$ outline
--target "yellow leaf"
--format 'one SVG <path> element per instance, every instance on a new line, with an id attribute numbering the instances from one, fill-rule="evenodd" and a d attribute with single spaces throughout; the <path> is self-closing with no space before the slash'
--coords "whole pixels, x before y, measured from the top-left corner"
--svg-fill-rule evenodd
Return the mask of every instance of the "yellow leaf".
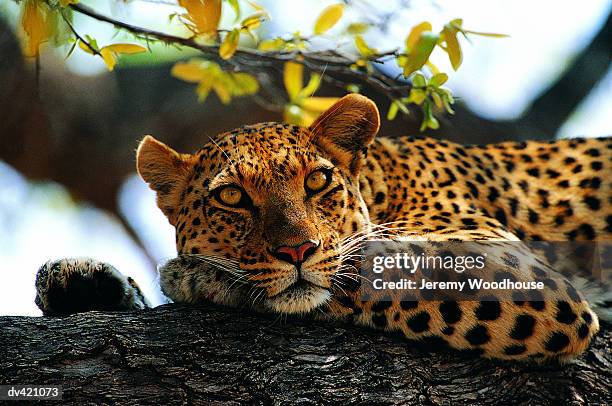
<path id="1" fill-rule="evenodd" d="M 37 0 L 28 0 L 23 3 L 21 22 L 21 26 L 27 37 L 24 53 L 27 56 L 39 56 L 40 46 L 43 42 L 47 41 L 52 34 L 53 28 L 50 24 L 49 7 L 44 3 Z"/>
<path id="2" fill-rule="evenodd" d="M 71 4 L 75 4 L 78 3 L 79 0 L 60 0 L 60 4 L 63 6 L 67 6 Z"/>
<path id="3" fill-rule="evenodd" d="M 303 98 L 312 96 L 316 92 L 320 85 L 321 79 L 321 75 L 317 73 L 311 73 L 309 80 L 307 84 L 299 93 L 297 99 L 301 99 Z"/>
<path id="4" fill-rule="evenodd" d="M 247 3 L 256 10 L 259 11 L 265 11 L 264 7 L 254 2 L 247 0 Z"/>
<path id="5" fill-rule="evenodd" d="M 395 101 L 393 102 L 392 102 L 388 110 L 387 115 L 387 120 L 391 121 L 394 120 L 397 114 L 399 108 L 398 104 L 399 103 Z"/>
<path id="6" fill-rule="evenodd" d="M 446 51 L 449 57 L 449 59 L 454 70 L 457 70 L 460 66 L 462 62 L 462 51 L 457 36 L 458 33 L 457 29 L 452 26 L 446 25 L 443 30 L 443 36 L 446 43 Z"/>
<path id="7" fill-rule="evenodd" d="M 215 92 L 223 104 L 229 104 L 231 101 L 231 93 L 229 89 L 225 86 L 225 83 L 221 82 L 212 82 L 212 87 Z"/>
<path id="8" fill-rule="evenodd" d="M 113 71 L 114 68 L 116 64 L 116 54 L 113 52 L 107 47 L 102 47 L 104 48 L 100 49 L 100 53 L 109 71 Z"/>
<path id="9" fill-rule="evenodd" d="M 258 44 L 258 48 L 259 50 L 264 51 L 276 51 L 282 49 L 285 45 L 285 41 L 281 38 L 274 38 L 276 39 L 272 39 L 264 40 Z"/>
<path id="10" fill-rule="evenodd" d="M 312 114 L 311 112 L 304 110 L 299 125 L 305 127 L 309 127 L 316 119 L 320 114 Z"/>
<path id="11" fill-rule="evenodd" d="M 179 5 L 187 10 L 187 14 L 185 17 L 193 26 L 197 33 L 206 34 L 216 34 L 217 28 L 220 20 L 222 5 L 221 0 L 179 0 Z"/>
<path id="12" fill-rule="evenodd" d="M 411 89 L 409 97 L 407 101 L 409 103 L 414 103 L 418 105 L 422 104 L 425 99 L 426 99 L 427 95 L 426 91 L 419 89 L 414 88 L 412 89 Z"/>
<path id="13" fill-rule="evenodd" d="M 89 46 L 85 43 L 79 40 L 78 43 L 79 47 L 85 52 L 89 54 L 94 55 L 94 53 Z"/>
<path id="14" fill-rule="evenodd" d="M 430 61 L 428 60 L 425 65 L 425 66 L 429 67 L 429 68 L 434 75 L 440 73 L 440 71 L 438 67 Z"/>
<path id="15" fill-rule="evenodd" d="M 116 64 L 117 54 L 131 54 L 140 53 L 146 51 L 146 48 L 140 45 L 136 44 L 118 43 L 119 44 L 114 44 L 103 47 L 100 49 L 100 53 L 109 71 L 113 70 Z M 85 45 L 86 49 L 88 47 Z M 83 46 L 80 47 L 83 49 Z M 90 52 L 92 51 L 88 49 Z"/>
<path id="16" fill-rule="evenodd" d="M 259 84 L 255 77 L 249 74 L 241 72 L 236 73 L 231 73 L 231 76 L 236 85 L 235 89 L 234 94 L 238 96 L 245 95 L 251 95 L 257 93 L 259 89 Z"/>
<path id="17" fill-rule="evenodd" d="M 406 65 L 403 66 L 404 70 L 403 71 L 404 76 L 408 76 L 415 71 L 421 68 L 427 61 L 437 43 L 439 36 L 431 32 L 428 31 L 421 33 L 416 44 L 410 50 Z"/>
<path id="18" fill-rule="evenodd" d="M 202 67 L 200 63 L 192 61 L 188 62 L 178 62 L 173 66 L 171 71 L 171 75 L 177 78 L 187 82 L 196 83 L 203 81 L 208 75 L 208 71 Z"/>
<path id="19" fill-rule="evenodd" d="M 295 124 L 300 125 L 302 120 L 303 111 L 300 107 L 293 104 L 288 104 L 285 108 L 283 112 L 283 120 L 290 124 Z"/>
<path id="20" fill-rule="evenodd" d="M 259 12 L 247 17 L 241 22 L 241 26 L 246 29 L 255 29 L 259 27 L 261 23 L 262 19 L 264 19 L 265 18 L 267 14 L 263 11 L 259 11 Z"/>
<path id="21" fill-rule="evenodd" d="M 198 101 L 200 102 L 204 102 L 208 96 L 212 87 L 213 80 L 212 76 L 208 76 L 201 81 L 197 87 L 196 92 L 198 96 Z"/>
<path id="22" fill-rule="evenodd" d="M 116 43 L 118 44 L 114 44 L 106 46 L 101 49 L 101 53 L 105 49 L 116 53 L 125 54 L 134 54 L 144 52 L 148 49 L 138 44 L 120 43 Z"/>
<path id="23" fill-rule="evenodd" d="M 239 38 L 239 30 L 235 29 L 226 35 L 226 36 L 219 49 L 219 55 L 225 60 L 229 59 L 233 56 L 237 49 Z"/>
<path id="24" fill-rule="evenodd" d="M 368 30 L 370 26 L 370 25 L 366 23 L 362 23 L 358 22 L 359 23 L 351 23 L 347 28 L 347 33 L 354 35 L 358 34 L 362 34 Z"/>
<path id="25" fill-rule="evenodd" d="M 433 92 L 432 91 L 431 96 L 437 108 L 441 109 L 444 107 L 442 99 L 437 93 Z"/>
<path id="26" fill-rule="evenodd" d="M 356 35 L 355 38 L 355 44 L 360 54 L 361 55 L 366 57 L 370 56 L 376 52 L 376 51 L 368 46 L 364 39 L 361 35 Z"/>
<path id="27" fill-rule="evenodd" d="M 340 99 L 336 97 L 307 97 L 302 103 L 302 107 L 310 112 L 321 113 L 327 110 Z"/>
<path id="28" fill-rule="evenodd" d="M 302 88 L 303 84 L 303 67 L 301 64 L 294 62 L 286 62 L 284 68 L 284 84 L 288 94 L 290 101 L 295 101 L 299 94 Z"/>
<path id="29" fill-rule="evenodd" d="M 294 104 L 290 104 L 285 107 L 283 115 L 284 121 L 288 123 L 302 126 L 307 127 L 312 124 L 319 114 L 310 112 L 307 111 Z"/>
<path id="30" fill-rule="evenodd" d="M 438 73 L 429 79 L 429 84 L 434 87 L 438 87 L 444 84 L 448 79 L 448 75 L 444 73 Z"/>
<path id="31" fill-rule="evenodd" d="M 410 52 L 419 40 L 422 33 L 428 31 L 432 31 L 432 27 L 429 22 L 425 21 L 413 27 L 410 32 L 406 40 L 406 49 Z"/>
<path id="32" fill-rule="evenodd" d="M 314 27 L 314 33 L 319 35 L 324 33 L 330 29 L 339 21 L 343 14 L 344 8 L 344 4 L 335 4 L 327 7 L 321 12 L 316 21 Z"/>

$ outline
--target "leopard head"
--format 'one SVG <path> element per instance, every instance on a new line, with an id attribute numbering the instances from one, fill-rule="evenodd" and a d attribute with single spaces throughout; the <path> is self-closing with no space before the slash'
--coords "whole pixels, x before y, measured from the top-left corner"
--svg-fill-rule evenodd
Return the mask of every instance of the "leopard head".
<path id="1" fill-rule="evenodd" d="M 299 313 L 308 312 L 328 301 L 343 270 L 341 245 L 348 237 L 367 230 L 369 222 L 368 211 L 359 190 L 359 174 L 366 150 L 379 129 L 379 113 L 374 103 L 361 95 L 347 95 L 323 114 L 308 128 L 276 123 L 267 123 L 243 127 L 208 140 L 196 154 L 181 154 L 150 136 L 143 138 L 137 153 L 137 171 L 156 193 L 158 205 L 176 230 L 176 247 L 179 255 L 213 259 L 235 268 L 232 272 L 262 292 L 264 307 L 282 313 Z"/>

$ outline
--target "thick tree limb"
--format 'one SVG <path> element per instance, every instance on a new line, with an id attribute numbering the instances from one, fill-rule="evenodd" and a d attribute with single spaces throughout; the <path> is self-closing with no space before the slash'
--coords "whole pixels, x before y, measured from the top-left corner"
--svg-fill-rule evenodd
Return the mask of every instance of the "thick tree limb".
<path id="1" fill-rule="evenodd" d="M 61 384 L 64 389 L 63 404 L 107 403 L 136 404 L 309 404 L 313 403 L 346 404 L 474 405 L 607 404 L 611 403 L 612 332 L 603 330 L 589 351 L 574 364 L 563 366 L 539 366 L 501 363 L 462 357 L 452 353 L 428 353 L 403 340 L 384 336 L 380 333 L 348 326 L 295 320 L 283 321 L 212 306 L 193 307 L 167 305 L 152 310 L 135 313 L 88 313 L 61 318 L 0 317 L 0 343 L 3 355 L 0 359 L 0 381 L 4 383 Z"/>

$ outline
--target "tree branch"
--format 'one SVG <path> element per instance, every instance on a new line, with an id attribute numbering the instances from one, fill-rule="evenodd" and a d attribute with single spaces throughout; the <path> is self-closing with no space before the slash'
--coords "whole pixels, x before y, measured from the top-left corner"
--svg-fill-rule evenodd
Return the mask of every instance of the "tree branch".
<path id="1" fill-rule="evenodd" d="M 610 366 L 612 359 L 612 335 L 609 330 L 602 331 L 588 352 L 573 364 L 540 366 L 496 362 L 460 356 L 454 353 L 427 352 L 406 340 L 351 326 L 301 320 L 280 321 L 272 318 L 218 307 L 166 305 L 152 310 L 133 313 L 111 313 L 93 312 L 61 318 L 0 317 L 0 341 L 4 356 L 0 358 L 0 381 L 4 384 L 58 384 L 63 386 L 63 404 L 113 403 L 148 404 L 331 404 L 354 405 L 381 404 L 440 405 L 512 405 L 607 404 L 611 401 Z"/>
<path id="2" fill-rule="evenodd" d="M 109 23 L 116 27 L 137 35 L 141 35 L 147 38 L 151 37 L 166 43 L 186 46 L 200 51 L 208 58 L 224 66 L 230 66 L 238 70 L 257 70 L 289 61 L 300 63 L 312 71 L 333 76 L 337 75 L 364 83 L 392 100 L 396 98 L 407 96 L 411 86 L 407 84 L 402 84 L 377 71 L 367 72 L 356 70 L 350 67 L 357 61 L 333 51 L 310 52 L 294 51 L 263 52 L 253 49 L 239 48 L 231 59 L 225 60 L 219 56 L 219 45 L 204 45 L 199 43 L 193 38 L 185 38 L 133 25 L 104 15 L 82 4 L 71 4 L 70 7 L 75 11 L 99 21 Z M 371 62 L 375 62 L 382 58 L 396 54 L 398 50 L 391 50 L 374 55 L 369 58 Z M 346 86 L 347 81 L 330 81 L 331 84 Z"/>

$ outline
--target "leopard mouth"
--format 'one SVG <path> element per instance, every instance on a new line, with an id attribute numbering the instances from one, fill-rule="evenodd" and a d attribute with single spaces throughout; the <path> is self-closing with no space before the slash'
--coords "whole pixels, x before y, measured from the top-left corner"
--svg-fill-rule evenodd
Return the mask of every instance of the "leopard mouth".
<path id="1" fill-rule="evenodd" d="M 273 297 L 285 293 L 294 293 L 298 294 L 301 292 L 305 293 L 312 288 L 323 288 L 310 282 L 304 279 L 298 279 L 289 286 L 282 291 L 274 295 Z"/>
<path id="2" fill-rule="evenodd" d="M 272 310 L 279 313 L 295 314 L 300 313 L 307 313 L 327 302 L 331 297 L 330 291 L 326 288 L 317 285 L 303 279 L 299 279 L 288 287 L 275 295 L 267 298 L 265 302 L 266 306 Z"/>

